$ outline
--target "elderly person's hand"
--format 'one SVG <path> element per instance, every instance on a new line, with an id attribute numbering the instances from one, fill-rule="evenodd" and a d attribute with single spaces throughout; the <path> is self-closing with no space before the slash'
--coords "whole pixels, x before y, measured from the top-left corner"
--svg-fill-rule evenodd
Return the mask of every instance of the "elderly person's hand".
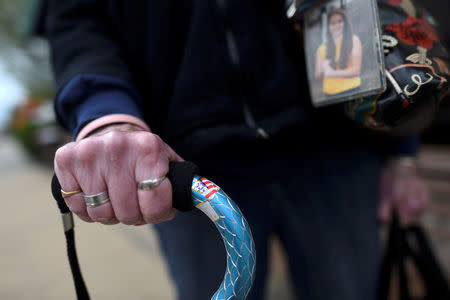
<path id="1" fill-rule="evenodd" d="M 156 223 L 172 219 L 176 214 L 176 209 L 172 208 L 172 194 L 171 183 L 167 179 L 162 181 L 159 185 L 149 190 L 138 189 L 138 183 L 145 180 L 161 178 L 167 174 L 169 161 L 183 161 L 176 153 L 156 135 L 132 124 L 117 124 L 104 127 L 80 141 L 69 143 L 58 149 L 55 155 L 55 172 L 61 184 L 62 190 L 67 192 L 79 190 L 83 192 L 67 196 L 65 200 L 70 210 L 83 220 L 89 222 L 100 222 L 104 224 L 115 224 L 119 222 L 126 224 Z M 86 205 L 83 195 L 95 195 L 107 191 L 110 200 L 92 207 Z"/>
<path id="2" fill-rule="evenodd" d="M 398 213 L 399 217 L 402 224 L 407 225 L 417 222 L 424 211 L 429 201 L 429 190 L 421 176 L 417 172 L 415 159 L 410 157 L 406 157 L 391 160 L 382 171 L 381 178 L 381 197 L 378 212 L 378 217 L 381 222 L 385 224 L 389 222 L 394 208 Z"/>

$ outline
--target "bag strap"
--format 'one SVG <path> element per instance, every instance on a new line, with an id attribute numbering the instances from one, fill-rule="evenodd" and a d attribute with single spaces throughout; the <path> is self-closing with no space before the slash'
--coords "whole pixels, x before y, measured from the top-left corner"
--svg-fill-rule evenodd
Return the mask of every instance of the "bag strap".
<path id="1" fill-rule="evenodd" d="M 405 268 L 405 256 L 407 250 L 405 243 L 405 232 L 400 226 L 398 214 L 394 213 L 392 219 L 389 229 L 386 249 L 381 264 L 379 288 L 378 293 L 378 300 L 387 300 L 389 297 L 389 293 L 391 285 L 391 279 L 394 272 L 394 268 L 397 270 L 399 278 L 400 291 L 400 300 L 411 300 L 409 293 L 406 273 Z"/>
<path id="2" fill-rule="evenodd" d="M 417 225 L 404 228 L 401 227 L 397 213 L 394 213 L 389 230 L 386 250 L 381 265 L 378 300 L 388 300 L 392 276 L 395 268 L 397 270 L 399 278 L 399 295 L 401 300 L 410 300 L 412 299 L 408 285 L 408 279 L 405 264 L 407 258 L 411 258 L 425 284 L 426 292 L 425 300 L 446 300 L 450 299 L 450 289 L 445 274 L 440 266 L 423 229 Z"/>
<path id="3" fill-rule="evenodd" d="M 414 239 L 414 243 L 408 243 L 408 254 L 413 260 L 425 283 L 427 291 L 427 299 L 446 300 L 450 299 L 450 288 L 446 277 L 431 247 L 431 244 L 427 238 L 423 229 L 417 225 L 412 227 L 408 228 L 408 240 Z"/>

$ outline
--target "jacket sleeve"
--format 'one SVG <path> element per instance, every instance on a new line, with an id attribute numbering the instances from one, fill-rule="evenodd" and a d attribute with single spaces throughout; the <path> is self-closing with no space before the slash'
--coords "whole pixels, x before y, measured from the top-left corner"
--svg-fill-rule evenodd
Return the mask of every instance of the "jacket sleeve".
<path id="1" fill-rule="evenodd" d="M 55 108 L 58 121 L 76 136 L 82 127 L 90 121 L 109 114 L 127 114 L 142 119 L 140 97 L 133 85 L 131 73 L 127 64 L 121 55 L 122 51 L 117 37 L 113 33 L 111 20 L 108 16 L 108 0 L 49 0 L 47 3 L 45 23 L 45 32 L 50 44 L 53 68 L 57 89 L 55 100 Z"/>
<path id="2" fill-rule="evenodd" d="M 417 155 L 420 149 L 420 143 L 421 143 L 419 134 L 414 136 L 396 137 L 392 137 L 389 146 L 388 154 L 393 157 L 400 156 L 413 156 Z"/>

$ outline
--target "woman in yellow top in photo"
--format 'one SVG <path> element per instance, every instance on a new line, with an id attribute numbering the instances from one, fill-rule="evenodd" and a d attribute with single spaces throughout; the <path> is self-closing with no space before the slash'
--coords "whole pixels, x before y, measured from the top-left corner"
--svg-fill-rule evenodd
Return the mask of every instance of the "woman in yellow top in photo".
<path id="1" fill-rule="evenodd" d="M 318 49 L 316 55 L 316 59 L 315 78 L 319 80 L 323 78 L 323 92 L 327 95 L 334 95 L 360 87 L 361 81 L 360 77 L 362 57 L 362 48 L 360 39 L 353 33 L 351 25 L 344 10 L 340 9 L 335 9 L 328 14 L 327 27 L 326 44 L 321 44 Z"/>

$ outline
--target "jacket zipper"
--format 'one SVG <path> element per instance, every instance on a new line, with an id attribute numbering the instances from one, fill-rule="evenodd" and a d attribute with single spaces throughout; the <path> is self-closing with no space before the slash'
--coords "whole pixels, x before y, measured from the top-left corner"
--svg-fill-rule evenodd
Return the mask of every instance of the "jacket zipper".
<path id="1" fill-rule="evenodd" d="M 244 77 L 241 68 L 240 57 L 235 38 L 233 33 L 227 21 L 226 0 L 216 0 L 218 6 L 221 12 L 222 17 L 224 25 L 227 48 L 230 59 L 238 76 L 239 85 L 241 90 L 242 106 L 244 119 L 247 125 L 248 126 L 256 131 L 257 137 L 265 139 L 269 139 L 270 137 L 264 129 L 258 125 L 250 109 L 247 99 L 247 94 L 243 85 L 244 83 Z"/>

